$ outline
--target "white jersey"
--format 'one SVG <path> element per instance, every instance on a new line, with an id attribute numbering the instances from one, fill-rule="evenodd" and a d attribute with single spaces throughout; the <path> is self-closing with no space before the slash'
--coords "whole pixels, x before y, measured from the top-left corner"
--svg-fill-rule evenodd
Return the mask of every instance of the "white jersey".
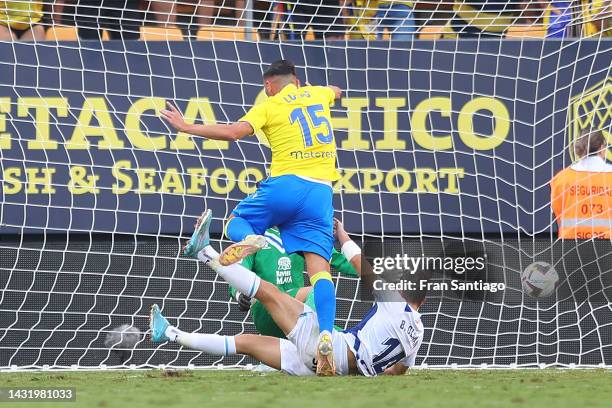
<path id="1" fill-rule="evenodd" d="M 373 376 L 383 373 L 388 368 L 399 362 L 408 368 L 415 364 L 416 355 L 423 340 L 424 329 L 418 312 L 412 309 L 404 302 L 377 302 L 358 325 L 353 328 L 341 333 L 355 357 L 358 369 L 364 376 Z"/>

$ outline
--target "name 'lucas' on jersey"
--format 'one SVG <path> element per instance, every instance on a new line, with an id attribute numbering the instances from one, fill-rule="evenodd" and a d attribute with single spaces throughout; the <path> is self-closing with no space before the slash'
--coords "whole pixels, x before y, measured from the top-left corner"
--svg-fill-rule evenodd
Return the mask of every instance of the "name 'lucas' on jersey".
<path id="1" fill-rule="evenodd" d="M 292 84 L 288 84 L 279 93 L 252 107 L 240 120 L 247 122 L 251 125 L 255 133 L 261 131 L 267 137 L 272 153 L 272 158 L 269 176 L 274 177 L 289 174 L 331 181 L 339 179 L 339 175 L 336 168 L 336 148 L 331 121 L 330 106 L 334 104 L 335 94 L 331 88 L 320 86 L 307 86 L 299 88 Z"/>

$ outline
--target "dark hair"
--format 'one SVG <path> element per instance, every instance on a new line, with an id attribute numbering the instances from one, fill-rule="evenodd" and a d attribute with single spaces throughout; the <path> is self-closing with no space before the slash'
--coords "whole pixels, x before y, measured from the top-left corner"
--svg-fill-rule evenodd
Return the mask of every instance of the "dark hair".
<path id="1" fill-rule="evenodd" d="M 597 154 L 602 150 L 602 146 L 605 146 L 606 141 L 600 129 L 595 131 L 587 131 L 582 133 L 574 142 L 573 146 L 575 155 L 578 160 L 586 156 Z"/>
<path id="2" fill-rule="evenodd" d="M 425 269 L 421 269 L 412 274 L 407 274 L 408 278 L 408 281 L 414 282 L 416 288 L 412 290 L 404 290 L 402 293 L 402 297 L 409 303 L 421 304 L 424 300 L 428 292 L 426 283 L 430 280 L 432 275 L 431 271 Z"/>
<path id="3" fill-rule="evenodd" d="M 263 77 L 264 79 L 268 79 L 275 76 L 283 76 L 292 75 L 296 77 L 295 66 L 292 61 L 286 60 L 279 60 L 272 63 L 266 71 L 264 72 Z"/>

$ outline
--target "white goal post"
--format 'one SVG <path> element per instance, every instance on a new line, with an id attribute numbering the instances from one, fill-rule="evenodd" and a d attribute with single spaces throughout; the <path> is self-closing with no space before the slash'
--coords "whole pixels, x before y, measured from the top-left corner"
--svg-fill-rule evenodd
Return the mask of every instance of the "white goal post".
<path id="1" fill-rule="evenodd" d="M 262 134 L 233 144 L 207 141 L 170 130 L 158 116 L 167 101 L 174 102 L 191 122 L 208 123 L 235 121 L 263 98 L 261 74 L 271 62 L 283 58 L 295 62 L 301 82 L 339 85 L 345 93 L 331 110 L 341 178 L 333 184 L 336 215 L 369 255 L 381 250 L 416 256 L 474 254 L 487 258 L 486 279 L 507 284 L 504 291 L 483 295 L 434 290 L 422 310 L 426 335 L 416 363 L 428 367 L 612 367 L 612 239 L 561 240 L 551 206 L 550 179 L 574 160 L 572 145 L 583 132 L 600 132 L 612 146 L 612 48 L 609 1 L 526 2 L 499 0 L 481 11 L 479 1 L 417 1 L 413 2 L 339 1 L 282 2 L 229 0 L 204 2 L 155 0 L 129 2 L 121 9 L 78 6 L 77 2 L 2 2 L 0 14 L 0 78 L 0 370 L 54 368 L 242 366 L 256 361 L 240 356 L 220 358 L 169 345 L 155 346 L 145 336 L 149 306 L 155 302 L 181 330 L 229 334 L 255 331 L 251 319 L 228 295 L 228 286 L 212 270 L 182 256 L 180 249 L 204 207 L 213 209 L 214 245 L 229 244 L 221 235 L 223 222 L 234 208 L 265 176 L 271 155 Z M 345 329 L 357 323 L 369 308 L 355 279 L 337 276 L 337 324 Z M 560 275 L 558 289 L 552 297 L 536 301 L 521 291 L 521 272 L 534 261 L 548 262 Z M 134 348 L 121 348 L 118 339 L 139 335 Z M 313 2 L 332 9 L 312 19 Z M 607 149 L 606 161 L 612 164 L 612 148 Z"/>

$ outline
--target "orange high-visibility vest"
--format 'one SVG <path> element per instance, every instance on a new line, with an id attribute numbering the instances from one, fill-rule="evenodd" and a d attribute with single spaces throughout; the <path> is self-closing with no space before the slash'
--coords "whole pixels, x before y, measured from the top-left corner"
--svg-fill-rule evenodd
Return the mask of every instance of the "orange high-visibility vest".
<path id="1" fill-rule="evenodd" d="M 560 239 L 588 239 L 592 238 L 611 239 L 612 235 L 612 166 L 605 164 L 600 157 L 588 157 L 584 159 L 593 162 L 599 160 L 599 166 L 579 166 L 573 165 L 559 172 L 551 181 L 551 202 L 558 226 L 558 234 Z M 588 168 L 594 169 L 596 167 L 605 171 L 593 171 Z"/>

